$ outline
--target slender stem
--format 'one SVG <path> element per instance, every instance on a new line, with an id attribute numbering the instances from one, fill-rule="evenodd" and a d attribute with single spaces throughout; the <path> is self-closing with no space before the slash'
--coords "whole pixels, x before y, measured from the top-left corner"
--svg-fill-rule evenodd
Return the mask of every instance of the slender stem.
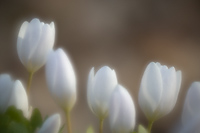
<path id="1" fill-rule="evenodd" d="M 35 72 L 29 72 L 29 75 L 27 87 L 27 94 L 29 98 L 30 96 L 30 90 L 33 77 L 34 73 Z"/>
<path id="2" fill-rule="evenodd" d="M 148 126 L 148 133 L 151 133 L 151 131 L 154 121 L 149 121 Z"/>
<path id="3" fill-rule="evenodd" d="M 104 119 L 100 119 L 99 128 L 99 133 L 103 133 L 103 123 Z"/>
<path id="4" fill-rule="evenodd" d="M 71 133 L 71 124 L 70 115 L 70 111 L 66 110 L 66 114 L 67 128 L 67 133 Z"/>

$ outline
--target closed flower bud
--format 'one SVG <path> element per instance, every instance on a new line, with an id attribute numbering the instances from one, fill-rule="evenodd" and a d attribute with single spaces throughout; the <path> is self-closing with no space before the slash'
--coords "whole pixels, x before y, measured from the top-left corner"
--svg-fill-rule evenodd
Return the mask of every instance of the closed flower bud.
<path id="1" fill-rule="evenodd" d="M 162 117 L 170 112 L 174 107 L 179 93 L 181 82 L 181 71 L 176 71 L 174 67 L 168 68 L 167 66 L 163 66 L 158 63 L 151 62 L 147 67 L 142 78 L 141 84 L 139 92 L 139 104 L 142 110 L 146 116 L 150 121 L 154 121 Z"/>
<path id="2" fill-rule="evenodd" d="M 62 49 L 58 49 L 55 51 L 50 52 L 47 62 L 46 67 L 46 78 L 48 87 L 50 92 L 52 96 L 59 105 L 63 108 L 67 110 L 69 110 L 74 106 L 76 99 L 76 79 L 75 75 L 74 70 L 71 63 L 69 59 L 65 53 Z"/>
<path id="3" fill-rule="evenodd" d="M 45 121 L 42 126 L 39 130 L 38 133 L 58 133 L 58 132 L 60 128 L 61 123 L 61 119 L 59 114 L 55 114 L 51 116 L 46 120 Z"/>
<path id="4" fill-rule="evenodd" d="M 135 107 L 132 99 L 130 95 L 126 89 L 120 85 L 117 85 L 114 92 L 113 93 L 110 101 L 109 110 L 109 118 L 111 129 L 113 132 L 114 133 L 129 133 L 133 132 L 133 130 L 135 126 Z"/>
<path id="5" fill-rule="evenodd" d="M 199 124 L 200 120 L 200 82 L 194 82 L 190 87 L 187 93 L 184 105 L 182 116 L 182 121 L 183 127 L 191 127 L 191 129 L 198 129 L 199 132 L 200 130 Z"/>
<path id="6" fill-rule="evenodd" d="M 1 74 L 0 77 L 0 113 L 2 113 L 6 111 L 8 104 L 11 94 L 13 86 L 13 82 L 10 76 L 11 75 L 5 74 Z"/>
<path id="7" fill-rule="evenodd" d="M 101 119 L 103 119 L 107 117 L 108 111 L 108 107 L 111 95 L 114 89 L 114 88 L 117 84 L 117 79 L 115 71 L 110 69 L 108 66 L 104 66 L 98 71 L 97 72 L 95 76 L 94 73 L 94 68 L 92 68 L 89 74 L 87 90 L 87 99 L 89 106 L 93 113 L 99 117 Z"/>
<path id="8" fill-rule="evenodd" d="M 23 23 L 20 29 L 18 36 L 17 45 L 17 49 L 18 55 L 22 63 L 26 68 L 29 72 L 34 72 L 36 71 L 46 63 L 47 56 L 50 50 L 51 51 L 52 49 L 54 44 L 55 36 L 55 29 L 53 21 L 51 24 L 45 24 L 38 19 L 34 18 L 30 23 L 26 21 Z"/>
<path id="9" fill-rule="evenodd" d="M 14 106 L 18 109 L 22 110 L 22 111 L 24 115 L 24 116 L 28 118 L 30 114 L 29 113 L 28 99 L 27 96 L 26 92 L 22 84 L 19 80 L 16 80 L 14 83 L 11 94 L 8 104 L 8 107 L 13 105 Z"/>
<path id="10" fill-rule="evenodd" d="M 186 122 L 188 123 L 184 123 L 181 128 L 179 132 L 180 133 L 200 133 L 200 125 L 199 127 L 200 120 L 200 116 L 199 113 L 196 117 L 191 120 L 191 119 Z"/>

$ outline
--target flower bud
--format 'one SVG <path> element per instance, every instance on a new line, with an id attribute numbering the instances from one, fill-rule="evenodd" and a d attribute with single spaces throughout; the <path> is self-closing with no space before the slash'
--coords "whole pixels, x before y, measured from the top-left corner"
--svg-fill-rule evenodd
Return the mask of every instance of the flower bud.
<path id="1" fill-rule="evenodd" d="M 107 117 L 108 111 L 108 107 L 111 95 L 114 89 L 114 88 L 117 84 L 117 79 L 115 71 L 110 69 L 108 66 L 104 66 L 98 71 L 97 72 L 95 76 L 94 73 L 94 68 L 92 68 L 89 74 L 87 90 L 87 99 L 89 106 L 93 113 L 99 117 L 101 119 L 103 119 Z"/>
<path id="2" fill-rule="evenodd" d="M 48 87 L 50 92 L 52 96 L 59 105 L 63 108 L 69 110 L 74 106 L 76 99 L 76 79 L 74 71 L 71 63 L 69 59 L 65 53 L 62 49 L 58 49 L 55 51 L 50 52 L 47 62 L 46 67 L 46 78 Z"/>
<path id="3" fill-rule="evenodd" d="M 61 123 L 61 119 L 59 114 L 55 114 L 53 115 L 48 118 L 47 117 L 47 121 L 46 119 L 42 126 L 39 130 L 38 133 L 58 133 L 58 132 L 60 128 Z"/>
<path id="4" fill-rule="evenodd" d="M 195 121 L 200 121 L 200 82 L 193 82 L 188 91 L 186 97 L 183 110 L 182 117 L 182 122 L 184 126 L 186 126 L 190 124 Z M 196 124 L 199 125 L 199 123 Z M 199 130 L 200 132 L 200 127 Z"/>
<path id="5" fill-rule="evenodd" d="M 11 94 L 8 105 L 8 107 L 13 105 L 14 106 L 18 109 L 22 110 L 22 111 L 24 115 L 24 116 L 28 118 L 29 116 L 29 111 L 28 100 L 26 92 L 22 84 L 19 80 L 16 80 L 14 83 Z"/>
<path id="6" fill-rule="evenodd" d="M 45 24 L 38 19 L 34 18 L 30 23 L 26 21 L 23 23 L 21 27 L 18 35 L 17 46 L 17 50 L 19 58 L 22 63 L 26 68 L 29 72 L 34 72 L 36 71 L 46 63 L 47 56 L 50 50 L 51 51 L 52 49 L 54 44 L 55 36 L 55 29 L 53 21 L 51 24 Z"/>
<path id="7" fill-rule="evenodd" d="M 13 86 L 13 82 L 10 76 L 11 75 L 5 74 L 1 74 L 0 77 L 0 113 L 2 113 L 6 111 L 8 104 L 11 94 L 11 93 Z"/>
<path id="8" fill-rule="evenodd" d="M 109 118 L 111 129 L 113 132 L 114 133 L 128 133 L 133 132 L 133 130 L 135 126 L 135 107 L 132 99 L 130 95 L 126 89 L 122 86 L 121 85 L 117 85 L 112 95 L 109 106 Z"/>
<path id="9" fill-rule="evenodd" d="M 141 84 L 139 92 L 139 104 L 142 110 L 145 114 L 148 119 L 152 121 L 156 120 L 162 117 L 170 112 L 174 107 L 177 100 L 178 94 L 180 89 L 181 81 L 181 71 L 176 71 L 174 67 L 168 68 L 167 66 L 163 66 L 158 63 L 151 62 L 147 67 L 142 78 Z"/>

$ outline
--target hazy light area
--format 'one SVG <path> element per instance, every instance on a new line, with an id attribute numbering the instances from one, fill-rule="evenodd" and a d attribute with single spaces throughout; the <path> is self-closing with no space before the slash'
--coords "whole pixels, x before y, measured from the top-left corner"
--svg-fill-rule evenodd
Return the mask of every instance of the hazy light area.
<path id="1" fill-rule="evenodd" d="M 128 89 L 134 101 L 136 108 L 136 123 L 147 125 L 147 121 L 138 104 L 138 93 L 142 76 L 147 64 L 152 61 L 159 62 L 170 67 L 173 66 L 178 70 L 182 70 L 182 82 L 180 91 L 176 106 L 170 114 L 155 122 L 152 133 L 167 133 L 174 129 L 174 127 L 180 121 L 185 97 L 188 89 L 193 81 L 200 81 L 200 4 L 198 0 L 183 0 L 165 1 L 155 0 L 151 1 L 147 0 L 119 1 L 121 0 L 109 1 L 86 1 L 76 0 L 72 1 L 64 0 L 14 0 L 0 0 L 0 53 L 0 73 L 10 73 L 14 79 L 20 79 L 25 86 L 28 78 L 28 73 L 20 61 L 17 54 L 17 38 L 20 27 L 22 23 L 36 17 L 47 24 L 54 21 L 56 30 L 56 39 L 54 48 L 56 49 L 60 47 L 64 49 L 72 62 L 75 70 L 77 81 L 77 87 L 78 97 L 77 102 L 72 112 L 72 128 L 74 133 L 84 133 L 91 124 L 97 132 L 99 119 L 91 112 L 87 103 L 86 93 L 88 76 L 90 70 L 93 66 L 96 72 L 102 66 L 107 65 L 114 69 L 116 72 L 119 83 Z M 41 110 L 43 117 L 58 112 L 62 114 L 62 121 L 64 124 L 65 118 L 63 112 L 56 104 L 51 97 L 47 88 L 43 66 L 34 76 L 33 83 L 31 89 L 31 99 L 30 103 Z M 110 131 L 108 120 L 105 120 L 104 133 L 109 133 Z"/>

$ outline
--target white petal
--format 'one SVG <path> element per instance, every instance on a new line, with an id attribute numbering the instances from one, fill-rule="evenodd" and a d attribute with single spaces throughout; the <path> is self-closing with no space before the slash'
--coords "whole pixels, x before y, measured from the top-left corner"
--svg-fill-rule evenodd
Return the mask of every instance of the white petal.
<path id="1" fill-rule="evenodd" d="M 21 44 L 18 51 L 18 56 L 19 54 L 20 59 L 23 64 L 28 70 L 28 71 L 32 71 L 33 67 L 30 59 L 33 53 L 38 45 L 39 39 L 40 41 L 41 32 L 41 28 L 42 28 L 39 20 L 37 19 L 33 19 L 29 24 L 27 27 L 26 33 L 23 39 L 22 38 Z"/>
<path id="2" fill-rule="evenodd" d="M 7 74 L 1 74 L 0 77 L 0 111 L 1 113 L 5 111 L 6 111 L 7 106 L 9 99 L 10 98 L 13 85 L 13 83 L 11 77 Z"/>
<path id="3" fill-rule="evenodd" d="M 200 119 L 200 115 L 197 116 L 193 119 L 192 120 L 188 120 L 187 123 L 184 124 L 180 131 L 180 133 L 199 133 L 200 131 L 200 125 L 199 127 Z"/>
<path id="4" fill-rule="evenodd" d="M 181 85 L 182 75 L 181 71 L 177 71 L 176 74 L 176 88 L 174 93 L 174 97 L 172 99 L 173 103 L 172 101 L 172 105 L 171 103 L 169 108 L 171 109 L 168 111 L 171 111 L 174 107 L 177 101 L 178 96 L 180 89 Z"/>
<path id="5" fill-rule="evenodd" d="M 27 28 L 27 27 L 29 23 L 26 21 L 21 25 L 21 26 L 18 36 L 19 38 L 23 39 L 25 35 Z"/>
<path id="6" fill-rule="evenodd" d="M 192 120 L 199 115 L 200 109 L 200 82 L 194 82 L 189 89 L 187 94 L 186 97 L 183 110 L 182 119 L 182 123 L 185 125 L 187 122 Z"/>
<path id="7" fill-rule="evenodd" d="M 160 69 L 162 67 L 160 63 L 158 62 L 156 62 L 156 64 Z"/>
<path id="8" fill-rule="evenodd" d="M 55 30 L 55 25 L 53 21 L 52 23 L 51 21 L 50 26 L 52 29 L 53 30 Z"/>
<path id="9" fill-rule="evenodd" d="M 19 80 L 16 80 L 14 84 L 12 92 L 8 105 L 8 107 L 13 105 L 14 106 L 18 109 L 22 110 L 23 113 L 25 117 L 28 117 L 29 112 L 28 111 L 28 100 L 27 95 L 24 88 L 22 84 Z"/>
<path id="10" fill-rule="evenodd" d="M 115 72 L 108 67 L 106 66 L 104 66 L 96 73 L 94 83 L 93 95 L 94 99 L 93 112 L 94 110 L 95 114 L 101 118 L 104 117 L 106 117 L 108 112 L 108 106 L 110 98 L 115 86 L 117 85 L 117 78 Z"/>
<path id="11" fill-rule="evenodd" d="M 132 132 L 135 126 L 135 107 L 132 99 L 130 95 L 126 89 L 120 85 L 117 85 L 114 92 L 113 93 L 110 101 L 109 110 L 109 119 L 111 128 L 113 132 L 118 133 L 127 133 Z"/>
<path id="12" fill-rule="evenodd" d="M 52 49 L 54 44 L 54 35 L 55 37 L 54 33 L 51 28 L 48 24 L 46 24 L 42 27 L 42 31 L 40 39 L 38 43 L 38 45 L 34 50 L 32 53 L 32 56 L 30 58 L 33 67 L 33 71 L 35 71 L 39 69 L 41 67 L 46 63 L 47 57 L 49 53 Z"/>
<path id="13" fill-rule="evenodd" d="M 148 119 L 153 119 L 150 117 L 153 117 L 156 110 L 161 100 L 161 96 L 163 89 L 162 77 L 158 66 L 154 63 L 152 61 L 147 67 L 142 78 L 141 86 L 139 92 L 139 104 L 141 108 L 145 114 Z"/>
<path id="14" fill-rule="evenodd" d="M 176 79 L 177 83 L 177 90 L 179 90 L 180 90 L 182 78 L 182 72 L 180 71 L 178 71 L 176 72 L 177 76 L 177 81 Z M 178 93 L 180 91 L 176 92 Z"/>
<path id="15" fill-rule="evenodd" d="M 166 67 L 161 67 L 161 71 L 163 83 L 163 86 L 162 97 L 159 107 L 159 114 L 160 112 L 161 116 L 163 116 L 167 114 L 172 110 L 172 106 L 170 105 L 174 105 L 176 101 L 175 101 L 177 94 L 176 96 L 177 90 L 177 80 L 176 82 L 177 77 L 176 72 L 174 67 L 173 67 L 169 69 Z"/>
<path id="16" fill-rule="evenodd" d="M 44 122 L 44 123 L 38 132 L 39 133 L 58 133 L 59 130 L 61 125 L 61 119 L 59 114 L 55 114 L 51 116 Z"/>
<path id="17" fill-rule="evenodd" d="M 90 71 L 89 73 L 87 87 L 87 101 L 89 106 L 92 111 L 93 111 L 92 107 L 93 103 L 93 90 L 94 76 L 94 66 Z"/>

